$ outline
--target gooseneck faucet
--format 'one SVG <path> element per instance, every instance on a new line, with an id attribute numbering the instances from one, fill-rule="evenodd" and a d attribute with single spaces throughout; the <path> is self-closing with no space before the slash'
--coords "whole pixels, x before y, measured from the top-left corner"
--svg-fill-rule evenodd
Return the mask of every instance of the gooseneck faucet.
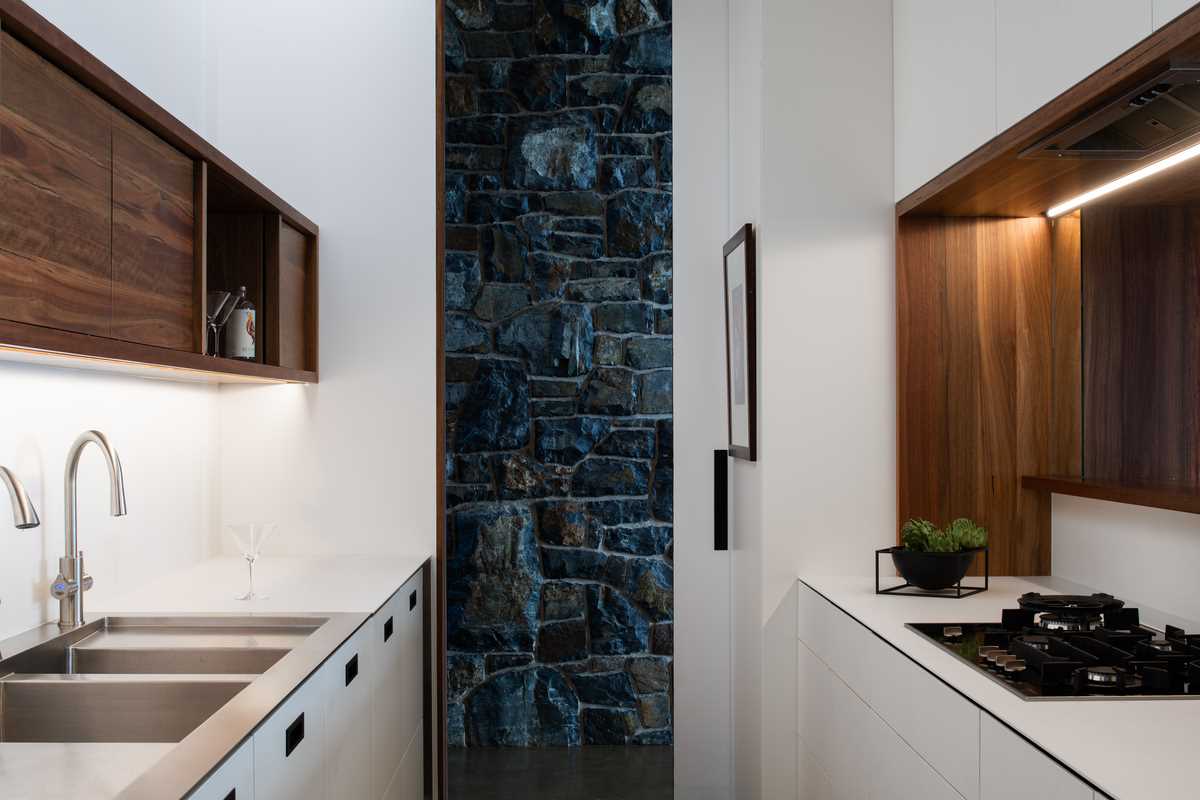
<path id="1" fill-rule="evenodd" d="M 0 466 L 0 480 L 7 488 L 10 498 L 15 527 L 19 529 L 29 529 L 38 527 L 40 523 L 35 507 L 17 476 L 6 467 Z"/>
<path id="2" fill-rule="evenodd" d="M 60 603 L 59 627 L 65 630 L 83 625 L 83 593 L 92 587 L 92 578 L 84 572 L 82 553 L 79 548 L 77 525 L 77 475 L 80 456 L 89 443 L 95 444 L 104 456 L 110 477 L 110 512 L 113 517 L 124 516 L 127 512 L 122 467 L 117 453 L 103 433 L 90 429 L 79 436 L 69 450 L 65 472 L 65 556 L 59 561 L 60 571 L 51 588 L 51 593 Z"/>

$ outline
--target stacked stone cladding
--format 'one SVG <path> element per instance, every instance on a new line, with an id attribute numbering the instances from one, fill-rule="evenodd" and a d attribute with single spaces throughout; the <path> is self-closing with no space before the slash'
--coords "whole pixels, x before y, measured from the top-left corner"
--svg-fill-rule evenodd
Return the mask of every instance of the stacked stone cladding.
<path id="1" fill-rule="evenodd" d="M 494 746 L 671 743 L 673 650 L 671 0 L 448 0 L 444 17 L 446 181 L 446 460 L 449 731 L 452 746 Z"/>

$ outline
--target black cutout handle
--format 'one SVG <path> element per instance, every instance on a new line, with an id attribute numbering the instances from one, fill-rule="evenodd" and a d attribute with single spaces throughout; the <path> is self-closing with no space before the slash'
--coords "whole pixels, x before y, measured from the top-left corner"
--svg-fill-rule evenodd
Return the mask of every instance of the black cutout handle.
<path id="1" fill-rule="evenodd" d="M 714 551 L 728 551 L 728 450 L 719 449 L 714 451 Z"/>
<path id="2" fill-rule="evenodd" d="M 236 788 L 230 790 L 230 792 L 222 800 L 236 800 Z"/>
<path id="3" fill-rule="evenodd" d="M 413 610 L 417 604 L 417 593 L 414 589 L 410 595 L 409 600 L 409 611 Z"/>
<path id="4" fill-rule="evenodd" d="M 384 624 L 384 641 L 387 641 L 393 635 L 394 625 L 393 618 L 389 617 Z"/>
<path id="5" fill-rule="evenodd" d="M 356 653 L 345 665 L 345 685 L 349 686 L 353 680 L 357 677 L 359 671 L 358 666 L 358 657 Z"/>
<path id="6" fill-rule="evenodd" d="M 302 712 L 287 728 L 285 734 L 285 757 L 289 757 L 295 749 L 304 738 L 304 713 Z"/>

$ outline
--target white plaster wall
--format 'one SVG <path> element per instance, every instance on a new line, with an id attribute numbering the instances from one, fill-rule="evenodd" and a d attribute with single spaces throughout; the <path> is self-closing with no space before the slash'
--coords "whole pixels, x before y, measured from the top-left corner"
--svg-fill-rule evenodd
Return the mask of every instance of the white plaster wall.
<path id="1" fill-rule="evenodd" d="M 866 572 L 873 549 L 890 540 L 894 526 L 895 476 L 892 12 L 890 0 L 856 0 L 835 4 L 806 0 L 731 0 L 731 204 L 727 230 L 752 220 L 758 233 L 759 462 L 733 462 L 732 585 L 735 797 L 797 797 L 797 749 L 795 630 L 794 588 L 800 572 L 845 574 Z"/>
<path id="2" fill-rule="evenodd" d="M 58 606 L 48 593 L 64 549 L 63 505 L 65 459 L 77 434 L 94 427 L 107 433 L 121 456 L 127 489 L 128 515 L 118 519 L 109 516 L 109 484 L 103 457 L 90 445 L 81 459 L 78 484 L 79 536 L 88 571 L 95 577 L 95 587 L 87 596 L 85 606 L 136 582 L 148 580 L 163 571 L 192 564 L 206 555 L 206 534 L 212 522 L 214 448 L 216 437 L 216 388 L 204 385 L 163 382 L 60 368 L 0 363 L 0 463 L 16 471 L 32 498 L 44 524 L 39 528 L 20 532 L 12 528 L 7 494 L 0 490 L 0 640 L 58 616 Z"/>
<path id="3" fill-rule="evenodd" d="M 221 523 L 274 519 L 281 531 L 267 552 L 318 553 L 376 552 L 426 554 L 434 551 L 436 499 L 435 350 L 435 4 L 423 2 L 283 0 L 213 0 L 209 3 L 207 67 L 216 110 L 213 133 L 217 146 L 321 226 L 320 384 L 306 387 L 226 387 L 221 390 L 220 467 Z"/>
<path id="4" fill-rule="evenodd" d="M 674 715 L 676 796 L 700 800 L 725 800 L 732 792 L 730 720 L 730 553 L 713 551 L 713 450 L 726 448 L 723 309 L 721 248 L 726 238 L 729 187 L 728 62 L 727 0 L 691 0 L 675 5 L 673 18 L 674 290 L 675 494 L 686 502 L 675 503 L 675 608 Z"/>
<path id="5" fill-rule="evenodd" d="M 1196 592 L 1196 575 L 1200 573 L 1200 518 L 1193 514 L 1066 496 L 1054 495 L 1052 503 L 1052 568 L 1055 576 L 1079 582 L 1122 598 L 1132 605 L 1145 605 L 1200 623 L 1200 592 Z"/>

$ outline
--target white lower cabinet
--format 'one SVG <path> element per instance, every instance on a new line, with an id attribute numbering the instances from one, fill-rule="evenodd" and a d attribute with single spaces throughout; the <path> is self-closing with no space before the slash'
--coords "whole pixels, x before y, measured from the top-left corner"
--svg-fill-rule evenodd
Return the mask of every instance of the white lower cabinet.
<path id="1" fill-rule="evenodd" d="M 247 740 L 231 755 L 189 796 L 190 800 L 255 800 L 253 746 L 252 741 Z"/>
<path id="2" fill-rule="evenodd" d="M 804 584 L 800 588 L 800 639 L 821 659 L 911 748 L 967 800 L 978 800 L 979 752 L 978 745 L 979 709 Z"/>
<path id="3" fill-rule="evenodd" d="M 800 689 L 800 751 L 798 755 L 800 800 L 840 800 L 847 797 L 856 800 L 962 800 L 950 784 L 844 682 L 801 642 L 799 655 Z"/>
<path id="4" fill-rule="evenodd" d="M 371 621 L 371 634 L 377 660 L 372 707 L 371 798 L 381 798 L 387 795 L 415 732 L 421 730 L 423 689 L 423 614 L 422 579 L 419 573 L 400 588 Z"/>
<path id="5" fill-rule="evenodd" d="M 1097 797 L 1091 788 L 1028 742 L 985 713 L 981 724 L 980 747 L 982 755 L 980 783 L 982 800 L 1026 800 L 1030 795 L 1030 787 L 1038 787 L 1039 796 L 1061 800 L 1092 800 Z"/>
<path id="6" fill-rule="evenodd" d="M 191 800 L 422 800 L 424 788 L 424 637 L 425 609 L 421 572 L 410 579 L 260 725 L 253 735 L 188 796 Z"/>
<path id="7" fill-rule="evenodd" d="M 253 736 L 255 800 L 324 800 L 324 762 L 325 758 L 324 723 L 324 691 L 319 679 L 310 678 L 262 723 Z"/>
<path id="8" fill-rule="evenodd" d="M 371 782 L 370 762 L 371 748 L 372 676 L 375 670 L 369 625 L 364 625 L 323 665 L 318 679 L 323 685 L 326 728 L 325 778 L 326 782 L 325 796 L 331 800 L 346 800 L 350 798 L 371 798 Z"/>

